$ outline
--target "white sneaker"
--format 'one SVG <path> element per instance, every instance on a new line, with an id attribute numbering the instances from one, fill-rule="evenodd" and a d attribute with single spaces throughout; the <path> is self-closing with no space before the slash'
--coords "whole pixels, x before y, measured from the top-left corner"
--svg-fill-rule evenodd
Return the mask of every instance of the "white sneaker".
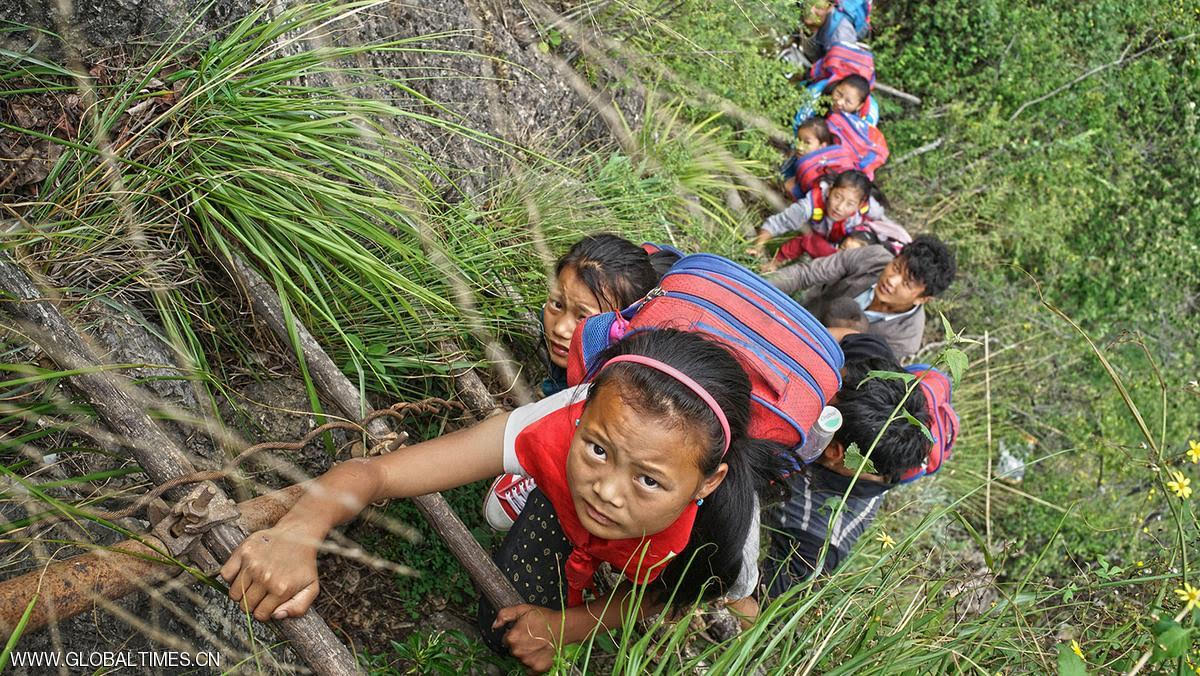
<path id="1" fill-rule="evenodd" d="M 483 513 L 486 521 L 493 529 L 503 532 L 510 529 L 525 506 L 528 496 L 537 485 L 533 478 L 515 474 L 505 474 L 498 477 L 491 485 L 485 498 Z"/>

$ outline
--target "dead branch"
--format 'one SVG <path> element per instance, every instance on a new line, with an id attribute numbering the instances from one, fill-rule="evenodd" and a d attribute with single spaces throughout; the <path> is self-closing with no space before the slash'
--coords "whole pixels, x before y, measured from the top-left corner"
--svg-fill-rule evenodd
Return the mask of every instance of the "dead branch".
<path id="1" fill-rule="evenodd" d="M 880 93 L 905 101 L 914 105 L 922 105 L 922 100 L 921 98 L 880 82 L 876 82 L 874 89 Z"/>
<path id="2" fill-rule="evenodd" d="M 890 162 L 890 166 L 901 164 L 918 156 L 932 151 L 940 147 L 944 142 L 944 137 L 939 137 L 933 141 L 907 152 Z"/>
<path id="3" fill-rule="evenodd" d="M 1128 52 L 1132 48 L 1132 44 L 1127 45 L 1120 56 L 1116 60 L 1090 69 L 1074 79 L 1044 95 L 1024 103 L 1016 109 L 1009 119 L 1010 122 L 1016 119 L 1023 111 L 1031 106 L 1051 98 L 1081 82 L 1099 73 L 1135 60 L 1149 52 L 1176 42 L 1189 40 L 1197 36 L 1197 32 L 1164 41 L 1141 50 L 1128 57 Z"/>
<path id="4" fill-rule="evenodd" d="M 39 568 L 26 574 L 0 582 L 0 627 L 14 628 L 35 592 L 46 600 L 36 605 L 25 627 L 26 632 L 34 631 L 55 620 L 64 620 L 89 610 L 102 599 L 113 600 L 155 586 L 180 574 L 183 569 L 165 557 L 166 546 L 151 535 L 138 539 L 131 539 Z M 272 526 L 293 505 L 304 490 L 299 484 L 239 504 L 239 524 L 248 532 Z"/>

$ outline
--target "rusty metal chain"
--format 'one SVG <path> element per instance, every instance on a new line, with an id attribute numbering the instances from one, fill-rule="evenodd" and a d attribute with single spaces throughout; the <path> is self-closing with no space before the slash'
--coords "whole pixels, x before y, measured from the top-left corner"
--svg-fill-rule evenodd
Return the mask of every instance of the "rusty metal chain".
<path id="1" fill-rule="evenodd" d="M 222 469 L 195 472 L 168 480 L 139 498 L 131 505 L 123 509 L 111 511 L 91 511 L 89 515 L 108 520 L 113 520 L 132 516 L 153 503 L 168 491 L 187 484 L 224 479 L 234 473 L 238 466 L 254 455 L 269 450 L 299 451 L 325 433 L 336 429 L 340 429 L 368 435 L 377 445 L 386 445 L 384 452 L 394 451 L 406 439 L 394 433 L 378 438 L 370 435 L 367 429 L 369 423 L 382 417 L 390 417 L 400 420 L 411 414 L 429 414 L 451 409 L 460 411 L 464 409 L 463 404 L 438 398 L 428 398 L 415 402 L 400 402 L 386 408 L 370 411 L 360 422 L 338 421 L 329 422 L 315 428 L 299 441 L 291 442 L 265 442 L 248 447 L 226 463 Z M 203 493 L 195 492 L 179 502 L 181 506 L 196 500 L 204 502 L 197 508 L 207 510 L 208 500 Z M 38 521 L 39 525 L 52 524 L 70 518 L 64 515 Z M 199 515 L 193 513 L 191 521 L 196 521 Z"/>

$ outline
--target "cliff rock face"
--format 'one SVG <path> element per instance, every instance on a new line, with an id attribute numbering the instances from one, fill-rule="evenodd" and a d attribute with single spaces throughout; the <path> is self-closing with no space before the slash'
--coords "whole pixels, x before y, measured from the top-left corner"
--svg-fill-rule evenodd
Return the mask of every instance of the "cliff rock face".
<path id="1" fill-rule="evenodd" d="M 401 79 L 417 93 L 444 107 L 432 106 L 391 86 L 365 85 L 354 88 L 357 95 L 382 99 L 441 118 L 452 119 L 468 127 L 551 156 L 564 157 L 608 133 L 591 107 L 556 73 L 556 58 L 540 51 L 537 27 L 519 0 L 423 0 L 419 2 L 388 1 L 347 15 L 322 36 L 308 41 L 307 46 L 333 43 L 360 44 L 404 37 L 430 36 L 418 43 L 437 52 L 380 52 L 363 55 L 353 66 L 383 77 Z M 238 0 L 17 0 L 0 4 L 0 19 L 58 33 L 86 57 L 102 50 L 166 41 L 188 26 L 186 38 L 202 45 L 268 1 Z M 443 167 L 464 178 L 469 192 L 482 185 L 483 175 L 507 164 L 502 154 L 476 143 L 448 139 L 436 129 L 405 120 L 397 130 L 433 155 Z M 9 50 L 32 50 L 62 57 L 60 41 L 33 31 L 4 34 L 0 39 Z M 293 3 L 277 0 L 267 3 L 269 12 L 281 12 Z M 623 98 L 621 106 L 637 117 L 639 102 Z M 351 84 L 335 75 L 333 84 Z"/>

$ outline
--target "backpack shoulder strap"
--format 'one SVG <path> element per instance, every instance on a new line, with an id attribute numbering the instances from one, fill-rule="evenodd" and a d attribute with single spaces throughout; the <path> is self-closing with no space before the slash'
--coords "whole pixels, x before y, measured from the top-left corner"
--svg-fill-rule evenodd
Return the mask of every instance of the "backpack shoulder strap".
<path id="1" fill-rule="evenodd" d="M 811 220 L 814 223 L 819 223 L 824 220 L 825 214 L 825 193 L 823 181 L 818 181 L 810 192 L 812 209 Z"/>
<path id="2" fill-rule="evenodd" d="M 641 247 L 647 254 L 652 255 L 661 252 L 665 252 L 673 254 L 681 258 L 685 255 L 683 252 L 671 245 L 648 242 L 642 242 Z"/>

